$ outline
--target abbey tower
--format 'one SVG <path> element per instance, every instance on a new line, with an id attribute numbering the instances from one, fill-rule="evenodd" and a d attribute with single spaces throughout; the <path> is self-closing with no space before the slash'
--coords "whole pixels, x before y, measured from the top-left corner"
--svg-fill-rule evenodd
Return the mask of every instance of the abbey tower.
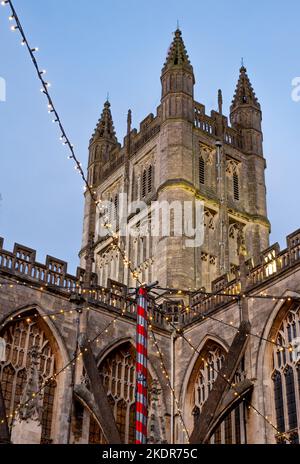
<path id="1" fill-rule="evenodd" d="M 242 65 L 230 110 L 230 124 L 223 112 L 222 92 L 218 91 L 218 109 L 207 115 L 204 106 L 194 99 L 195 76 L 183 40 L 181 31 L 177 28 L 161 73 L 162 94 L 156 115 L 150 114 L 141 122 L 138 131 L 131 128 L 131 112 L 128 117 L 128 130 L 122 146 L 116 138 L 110 104 L 106 100 L 102 113 L 90 142 L 89 149 L 88 179 L 100 200 L 110 200 L 119 209 L 118 193 L 127 193 L 129 202 L 143 200 L 149 210 L 152 201 L 166 202 L 193 202 L 197 199 L 204 201 L 204 242 L 200 247 L 186 247 L 186 236 L 141 236 L 122 238 L 127 255 L 142 281 L 158 280 L 160 285 L 175 288 L 211 288 L 212 281 L 226 273 L 233 273 L 238 262 L 237 249 L 237 234 L 239 229 L 243 230 L 248 257 L 252 259 L 254 264 L 259 261 L 261 251 L 268 247 L 270 227 L 266 209 L 266 192 L 264 172 L 266 166 L 262 146 L 261 109 L 247 74 L 246 68 Z M 99 284 L 106 285 L 108 278 L 131 286 L 135 284 L 117 251 L 112 248 L 112 237 L 98 237 L 96 230 L 99 213 L 86 192 L 82 248 L 80 254 L 82 267 L 85 267 L 87 247 L 93 236 L 94 271 L 97 275 Z M 135 220 L 132 213 L 128 218 L 128 222 Z"/>

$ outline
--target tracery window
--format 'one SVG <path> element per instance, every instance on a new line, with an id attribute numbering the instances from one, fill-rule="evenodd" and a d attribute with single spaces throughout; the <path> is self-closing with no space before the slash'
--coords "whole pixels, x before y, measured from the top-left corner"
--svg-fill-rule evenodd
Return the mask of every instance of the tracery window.
<path id="1" fill-rule="evenodd" d="M 135 354 L 132 344 L 128 342 L 114 350 L 106 357 L 99 367 L 100 374 L 103 380 L 103 385 L 107 392 L 108 399 L 112 407 L 118 429 L 123 443 L 133 444 L 135 441 Z M 103 443 L 104 438 L 100 430 L 100 427 L 91 420 L 90 427 L 90 443 Z"/>
<path id="2" fill-rule="evenodd" d="M 101 429 L 98 424 L 98 423 L 93 416 L 90 416 L 89 433 L 89 444 L 107 444 L 107 442 L 103 434 Z"/>
<path id="3" fill-rule="evenodd" d="M 290 310 L 282 322 L 275 339 L 276 343 L 273 349 L 273 370 L 272 375 L 274 399 L 274 409 L 278 430 L 282 433 L 288 434 L 293 442 L 299 443 L 300 419 L 300 359 L 298 359 L 296 350 L 291 352 L 285 348 L 281 348 L 279 345 L 283 347 L 293 346 L 300 336 L 300 308 L 296 308 Z"/>
<path id="4" fill-rule="evenodd" d="M 200 353 L 198 365 L 196 368 L 197 372 L 195 377 L 194 390 L 194 405 L 193 414 L 200 413 L 202 408 L 217 377 L 217 373 L 221 368 L 225 358 L 226 352 L 218 343 L 209 340 Z M 245 407 L 243 402 L 227 415 L 223 422 L 219 425 L 210 439 L 210 443 L 220 443 L 224 444 L 239 443 L 245 443 L 246 441 L 244 421 L 245 423 Z M 236 375 L 235 382 L 237 383 L 243 379 L 243 360 Z M 206 361 L 201 361 L 203 357 Z"/>
<path id="5" fill-rule="evenodd" d="M 32 317 L 32 314 L 27 313 L 26 318 L 16 322 L 12 322 L 7 324 L 1 333 L 6 342 L 6 361 L 0 363 L 0 377 L 7 415 L 13 414 L 20 402 L 27 378 L 27 369 L 31 361 L 30 356 L 30 349 L 34 346 L 39 347 L 39 361 L 40 383 L 44 382 L 54 375 L 56 367 L 56 364 L 54 352 L 54 348 L 47 334 L 47 329 L 41 319 Z M 42 429 L 42 443 L 51 442 L 52 437 L 51 434 L 53 415 L 53 407 L 54 403 L 56 386 L 55 382 L 51 382 L 42 390 L 43 400 Z"/>

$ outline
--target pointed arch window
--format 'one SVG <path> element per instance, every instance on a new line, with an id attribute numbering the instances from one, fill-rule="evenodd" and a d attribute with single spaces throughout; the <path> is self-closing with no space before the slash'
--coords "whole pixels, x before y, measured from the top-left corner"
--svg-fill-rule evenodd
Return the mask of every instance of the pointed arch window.
<path id="1" fill-rule="evenodd" d="M 299 442 L 300 424 L 300 411 L 297 407 L 297 403 L 300 399 L 300 376 L 299 378 L 300 361 L 284 348 L 279 348 L 293 344 L 293 340 L 300 337 L 300 307 L 290 309 L 281 323 L 275 339 L 276 344 L 273 349 L 273 372 L 272 377 L 274 389 L 274 413 L 278 430 L 282 433 L 287 434 L 292 442 Z"/>
<path id="2" fill-rule="evenodd" d="M 100 374 L 103 380 L 103 384 L 107 392 L 115 416 L 116 422 L 122 441 L 122 442 L 131 444 L 135 442 L 135 365 L 135 353 L 131 343 L 128 342 L 112 351 L 99 366 Z"/>
<path id="3" fill-rule="evenodd" d="M 205 184 L 205 162 L 202 156 L 200 156 L 199 161 L 199 183 L 203 185 Z"/>
<path id="4" fill-rule="evenodd" d="M 55 347 L 51 340 L 52 338 L 47 335 L 48 329 L 40 318 L 34 318 L 35 313 L 31 312 L 24 315 L 24 320 L 9 322 L 1 332 L 0 336 L 4 338 L 6 342 L 6 361 L 0 363 L 0 378 L 7 415 L 12 415 L 20 402 L 27 380 L 27 371 L 28 367 L 31 363 L 30 352 L 33 346 L 37 347 L 40 355 L 38 369 L 40 373 L 40 383 L 48 381 L 47 385 L 42 391 L 43 412 L 41 420 L 42 428 L 42 434 L 41 443 L 50 443 L 52 440 L 52 433 L 53 411 L 56 389 L 56 382 L 49 382 L 56 370 Z"/>
<path id="5" fill-rule="evenodd" d="M 240 198 L 239 180 L 239 177 L 237 173 L 235 171 L 233 174 L 233 195 L 235 200 L 239 200 Z"/>
<path id="6" fill-rule="evenodd" d="M 276 413 L 277 427 L 280 432 L 284 432 L 284 427 L 285 429 L 284 422 L 284 409 L 283 400 L 282 385 L 281 376 L 280 372 L 276 372 L 273 379 L 274 385 L 274 389 L 275 409 Z"/>
<path id="7" fill-rule="evenodd" d="M 297 427 L 297 412 L 296 405 L 295 390 L 294 375 L 293 370 L 291 366 L 289 366 L 286 373 L 286 397 L 287 401 L 288 417 L 289 429 L 293 429 Z"/>
<path id="8" fill-rule="evenodd" d="M 209 340 L 202 349 L 192 375 L 191 379 L 194 379 L 188 389 L 193 394 L 193 404 L 192 415 L 196 411 L 200 413 L 203 406 L 208 397 L 210 392 L 217 377 L 217 373 L 221 368 L 225 358 L 226 354 L 225 350 L 216 342 Z M 221 443 L 225 444 L 234 443 L 246 443 L 245 428 L 245 406 L 243 402 L 229 413 L 216 429 L 210 439 L 210 443 Z M 237 382 L 242 380 L 243 360 L 237 374 L 240 378 Z"/>

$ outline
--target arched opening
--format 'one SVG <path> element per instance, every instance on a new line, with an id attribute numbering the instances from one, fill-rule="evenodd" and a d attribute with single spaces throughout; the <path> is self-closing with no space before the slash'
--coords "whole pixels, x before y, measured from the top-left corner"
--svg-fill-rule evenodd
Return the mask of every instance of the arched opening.
<path id="1" fill-rule="evenodd" d="M 279 324 L 275 319 L 273 326 L 276 327 L 274 335 L 274 328 L 272 330 L 272 337 L 276 343 L 272 347 L 272 366 L 271 377 L 273 385 L 273 409 L 277 427 L 279 433 L 276 437 L 277 441 L 281 443 L 286 440 L 283 435 L 288 436 L 290 441 L 294 443 L 299 443 L 300 423 L 300 322 L 300 307 L 297 305 L 292 305 L 285 313 Z"/>
<path id="2" fill-rule="evenodd" d="M 34 348 L 37 353 L 37 368 L 39 375 L 38 383 L 37 387 L 40 388 L 45 381 L 47 384 L 41 391 L 40 399 L 41 403 L 41 443 L 51 443 L 53 440 L 54 410 L 57 386 L 55 380 L 50 380 L 57 370 L 59 348 L 49 328 L 40 315 L 34 309 L 20 314 L 18 318 L 8 322 L 0 332 L 0 336 L 4 338 L 6 343 L 6 348 L 5 361 L 0 363 L 0 379 L 5 403 L 6 413 L 9 417 L 9 425 L 11 425 L 17 408 L 22 402 L 22 396 L 27 383 L 30 381 L 30 368 L 32 365 L 32 354 Z"/>
<path id="3" fill-rule="evenodd" d="M 132 444 L 135 442 L 135 384 L 136 380 L 135 369 L 135 349 L 129 341 L 118 346 L 109 353 L 99 365 L 99 370 L 103 383 L 105 389 L 115 417 L 116 423 L 118 429 L 123 443 Z M 89 443 L 106 443 L 106 442 L 100 427 L 96 420 L 91 415 L 89 434 Z M 148 373 L 148 390 L 150 396 L 150 386 L 153 380 Z"/>
<path id="4" fill-rule="evenodd" d="M 211 339 L 208 339 L 201 350 L 190 377 L 187 389 L 186 398 L 187 398 L 186 405 L 187 406 L 186 417 L 194 415 L 194 419 L 190 423 L 195 424 L 195 416 L 200 414 L 204 404 L 206 401 L 224 361 L 226 356 L 226 352 L 222 345 Z M 213 432 L 210 438 L 210 444 L 237 444 L 246 443 L 245 414 L 245 406 L 243 401 L 234 409 L 229 411 L 226 416 Z M 235 381 L 237 383 L 241 381 L 243 377 L 243 360 L 236 374 Z"/>

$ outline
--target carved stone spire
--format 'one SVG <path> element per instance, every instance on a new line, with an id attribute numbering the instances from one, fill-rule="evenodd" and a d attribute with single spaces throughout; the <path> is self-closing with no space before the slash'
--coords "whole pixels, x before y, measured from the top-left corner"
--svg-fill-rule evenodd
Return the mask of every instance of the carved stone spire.
<path id="1" fill-rule="evenodd" d="M 262 116 L 261 107 L 256 96 L 248 76 L 246 68 L 243 65 L 240 69 L 240 74 L 230 109 L 230 120 L 233 128 L 241 130 L 243 150 L 248 153 L 251 154 L 263 155 L 262 138 L 262 131 L 261 126 Z"/>
<path id="2" fill-rule="evenodd" d="M 161 77 L 162 89 L 162 119 L 178 118 L 187 120 L 194 123 L 194 102 L 193 98 L 195 79 L 192 66 L 189 59 L 182 37 L 182 32 L 178 29 L 174 33 L 174 38 L 169 48 L 166 60 L 162 69 Z"/>
<path id="3" fill-rule="evenodd" d="M 174 34 L 174 38 L 169 48 L 166 60 L 163 67 L 162 71 L 162 75 L 169 70 L 175 67 L 178 68 L 183 68 L 193 74 L 193 68 L 191 64 L 182 38 L 182 33 L 178 27 Z"/>
<path id="4" fill-rule="evenodd" d="M 246 69 L 243 65 L 240 69 L 240 73 L 238 81 L 232 102 L 231 108 L 231 112 L 237 107 L 241 105 L 251 105 L 260 110 L 260 105 L 254 91 L 247 73 Z"/>
<path id="5" fill-rule="evenodd" d="M 114 143 L 117 143 L 117 140 L 114 127 L 110 106 L 111 106 L 108 100 L 106 100 L 100 119 L 99 119 L 97 124 L 93 135 L 91 141 L 92 142 L 100 138 L 104 138 Z"/>
<path id="6" fill-rule="evenodd" d="M 218 91 L 218 108 L 219 114 L 222 114 L 223 106 L 223 102 L 222 91 L 220 88 Z"/>

